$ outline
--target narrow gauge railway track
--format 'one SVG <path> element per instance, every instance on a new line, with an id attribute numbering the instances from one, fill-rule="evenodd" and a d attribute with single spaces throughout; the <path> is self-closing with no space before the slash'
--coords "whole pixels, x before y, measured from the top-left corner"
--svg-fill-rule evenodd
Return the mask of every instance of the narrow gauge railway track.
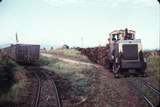
<path id="1" fill-rule="evenodd" d="M 43 107 L 41 106 L 41 102 L 44 102 L 40 100 L 45 99 L 40 97 L 44 97 L 42 95 L 43 84 L 44 80 L 47 81 L 48 90 L 49 89 L 51 89 L 47 92 L 54 92 L 56 99 L 55 97 L 56 102 L 56 106 L 55 105 L 51 107 L 63 107 L 62 106 L 59 96 L 57 88 L 53 78 L 52 77 L 48 72 L 43 71 L 43 69 L 35 67 L 25 67 L 26 69 L 32 72 L 34 77 L 36 78 L 37 82 L 36 92 L 31 105 L 33 106 L 31 107 Z M 54 100 L 53 102 L 55 102 Z"/>
<path id="2" fill-rule="evenodd" d="M 160 98 L 160 93 L 159 89 L 157 89 L 149 84 L 149 82 L 147 82 L 142 79 L 136 79 L 138 83 L 139 84 L 141 85 L 137 85 L 137 83 L 135 83 L 135 81 L 128 79 L 128 82 L 132 84 L 133 87 L 137 90 L 138 90 L 139 94 L 142 96 L 145 101 L 145 103 L 146 101 L 149 106 L 150 107 L 159 107 L 160 105 L 160 99 L 159 102 L 157 105 L 156 105 L 152 103 L 151 99 L 150 99 L 145 95 L 145 91 L 144 93 L 141 88 L 144 86 L 151 90 L 153 94 L 154 92 L 156 94 L 158 98 Z"/>
<path id="3" fill-rule="evenodd" d="M 59 97 L 58 90 L 55 83 L 53 78 L 46 72 L 42 72 L 47 78 L 51 80 L 50 82 L 49 80 L 50 84 L 52 84 L 48 86 L 51 87 L 51 85 L 53 86 L 56 98 L 57 107 L 62 107 L 61 102 Z"/>
<path id="4" fill-rule="evenodd" d="M 39 106 L 39 102 L 41 90 L 41 81 L 39 76 L 35 73 L 34 74 L 34 75 L 36 78 L 38 82 L 37 81 L 37 85 L 38 83 L 36 91 L 36 97 L 35 95 L 32 103 L 33 107 L 38 107 Z"/>
<path id="5" fill-rule="evenodd" d="M 156 93 L 160 96 L 160 90 L 155 88 L 156 87 L 151 86 L 149 82 L 144 81 L 144 85 L 150 88 Z"/>

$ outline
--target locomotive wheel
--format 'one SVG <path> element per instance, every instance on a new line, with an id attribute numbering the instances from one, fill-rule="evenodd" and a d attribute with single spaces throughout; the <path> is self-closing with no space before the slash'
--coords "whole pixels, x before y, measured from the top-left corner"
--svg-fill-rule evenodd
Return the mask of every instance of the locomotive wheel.
<path id="1" fill-rule="evenodd" d="M 120 66 L 117 64 L 113 64 L 112 68 L 113 74 L 114 72 L 114 77 L 116 78 L 120 78 L 119 77 Z"/>
<path id="2" fill-rule="evenodd" d="M 149 76 L 145 73 L 141 76 L 143 77 L 147 77 Z"/>
<path id="3" fill-rule="evenodd" d="M 118 73 L 114 74 L 114 77 L 116 78 L 120 78 Z"/>
<path id="4" fill-rule="evenodd" d="M 127 70 L 129 69 L 123 69 L 123 72 L 122 72 L 125 78 L 129 77 L 130 75 L 129 71 Z"/>
<path id="5" fill-rule="evenodd" d="M 140 76 L 143 77 L 147 77 L 148 76 L 145 70 L 145 65 L 143 68 L 139 69 L 140 73 Z"/>
<path id="6" fill-rule="evenodd" d="M 147 77 L 148 76 L 146 72 L 145 71 L 141 71 L 141 77 Z"/>
<path id="7" fill-rule="evenodd" d="M 108 64 L 108 68 L 111 69 L 112 69 L 113 65 L 111 62 Z"/>

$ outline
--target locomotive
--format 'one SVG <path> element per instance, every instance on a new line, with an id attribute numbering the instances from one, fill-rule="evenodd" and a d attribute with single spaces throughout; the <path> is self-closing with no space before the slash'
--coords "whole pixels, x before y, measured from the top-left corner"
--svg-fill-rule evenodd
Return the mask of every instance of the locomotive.
<path id="1" fill-rule="evenodd" d="M 140 39 L 136 39 L 135 36 L 135 31 L 131 30 L 128 30 L 127 28 L 124 30 L 116 30 L 110 33 L 109 36 L 109 40 L 108 38 L 109 44 L 109 52 L 108 54 L 109 66 L 112 70 L 114 74 L 115 77 L 118 78 L 120 73 L 126 71 L 135 71 L 143 75 L 147 74 L 145 73 L 146 65 L 146 61 L 144 57 L 143 52 L 141 41 Z"/>

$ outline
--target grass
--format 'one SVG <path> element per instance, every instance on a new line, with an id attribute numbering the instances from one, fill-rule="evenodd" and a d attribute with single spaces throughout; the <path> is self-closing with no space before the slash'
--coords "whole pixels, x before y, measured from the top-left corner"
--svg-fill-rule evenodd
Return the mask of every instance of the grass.
<path id="1" fill-rule="evenodd" d="M 62 54 L 66 56 L 73 56 L 71 57 L 76 56 L 82 54 L 78 51 L 74 49 L 61 49 L 63 48 L 54 50 L 54 53 L 58 53 Z"/>
<path id="2" fill-rule="evenodd" d="M 82 55 L 81 56 L 81 52 L 75 49 L 68 49 L 58 48 L 60 49 L 56 49 L 48 52 L 49 53 L 55 55 L 61 56 L 62 57 L 71 59 L 79 61 L 90 62 L 90 61 L 86 56 Z"/>
<path id="3" fill-rule="evenodd" d="M 3 104 L 7 102 L 12 103 L 17 103 L 21 100 L 19 96 L 21 95 L 19 94 L 23 91 L 21 90 L 24 90 L 25 85 L 26 81 L 24 80 L 20 80 L 22 81 L 19 81 L 12 85 L 7 93 L 2 94 L 0 97 L 0 104 Z"/>
<path id="4" fill-rule="evenodd" d="M 160 56 L 149 56 L 147 59 L 147 71 L 152 75 L 160 82 Z"/>
<path id="5" fill-rule="evenodd" d="M 6 56 L 4 55 L 0 55 L 0 86 L 1 84 L 0 91 L 0 105 L 2 105 L 6 103 L 16 103 L 20 101 L 20 99 L 19 95 L 21 95 L 21 93 L 24 89 L 26 82 L 26 77 L 24 71 L 23 73 L 23 68 L 13 61 Z"/>
<path id="6" fill-rule="evenodd" d="M 136 101 L 139 100 L 140 96 L 138 94 L 133 96 L 131 95 L 134 93 L 132 89 L 133 89 L 133 85 L 130 90 L 128 83 L 125 78 L 123 79 L 116 79 L 108 72 L 102 72 L 103 69 L 99 68 L 94 67 L 96 66 L 87 65 L 79 63 L 74 63 L 61 60 L 55 57 L 50 56 L 46 57 L 43 56 L 41 60 L 43 63 L 47 63 L 44 67 L 44 68 L 54 72 L 55 74 L 59 76 L 59 78 L 54 80 L 58 81 L 57 84 L 59 90 L 61 95 L 63 105 L 66 107 L 102 107 L 105 105 L 108 107 L 118 107 L 122 103 L 126 104 L 126 101 L 128 105 L 135 105 L 133 106 L 141 105 L 141 107 L 146 104 L 140 104 L 140 103 Z M 148 72 L 150 73 L 158 79 L 159 79 L 160 67 L 159 69 L 160 58 L 158 57 L 148 57 L 147 60 L 148 68 Z M 132 101 L 128 100 L 129 97 L 130 99 L 130 95 L 133 99 Z M 130 80 L 134 81 L 131 77 Z M 146 94 L 148 91 L 147 89 Z M 103 70 L 106 71 L 108 70 Z M 123 97 L 126 96 L 125 98 Z M 157 98 L 152 98 L 155 99 Z"/>
<path id="7" fill-rule="evenodd" d="M 49 70 L 50 71 L 54 71 L 54 73 L 60 77 L 61 81 L 59 85 L 60 93 L 62 94 L 61 97 L 66 101 L 62 102 L 66 104 L 63 105 L 67 105 L 71 107 L 78 103 L 79 102 L 83 101 L 89 95 L 91 91 L 91 87 L 92 81 L 95 76 L 94 76 L 96 73 L 96 69 L 95 67 L 82 64 L 73 63 L 69 62 L 62 61 L 57 59 L 53 57 L 51 58 L 41 57 L 41 61 L 44 63 L 49 62 L 49 64 L 45 65 L 44 68 Z M 68 100 L 65 100 L 66 99 Z M 67 102 L 68 101 L 70 102 Z"/>
<path id="8" fill-rule="evenodd" d="M 40 56 L 40 62 L 39 60 L 40 65 L 47 65 L 51 62 L 50 61 L 48 57 L 44 57 Z"/>

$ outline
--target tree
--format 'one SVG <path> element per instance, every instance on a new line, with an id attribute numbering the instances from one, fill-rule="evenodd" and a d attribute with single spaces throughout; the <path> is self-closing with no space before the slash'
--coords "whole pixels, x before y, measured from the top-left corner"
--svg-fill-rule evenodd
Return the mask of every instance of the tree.
<path id="1" fill-rule="evenodd" d="M 52 45 L 50 49 L 51 50 L 53 50 L 54 49 Z"/>

